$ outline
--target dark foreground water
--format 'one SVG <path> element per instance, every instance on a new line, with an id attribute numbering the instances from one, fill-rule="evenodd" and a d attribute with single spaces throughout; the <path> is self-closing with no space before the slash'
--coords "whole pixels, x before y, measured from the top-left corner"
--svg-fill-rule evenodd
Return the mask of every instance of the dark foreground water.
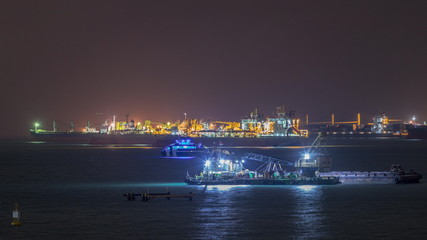
<path id="1" fill-rule="evenodd" d="M 187 171 L 194 174 L 203 166 L 200 159 L 168 159 L 159 157 L 160 148 L 146 148 L 139 146 L 104 146 L 9 142 L 1 142 L 0 147 L 0 239 L 217 239 L 427 239 L 427 181 L 410 185 L 380 185 L 294 186 L 231 186 L 207 187 L 187 186 L 182 183 Z M 333 170 L 387 170 L 392 163 L 401 163 L 404 167 L 414 169 L 427 175 L 427 142 L 402 140 L 369 140 L 363 141 L 347 141 L 327 148 L 333 156 Z M 121 195 L 127 192 L 147 192 L 162 192 L 168 190 L 174 193 L 197 193 L 192 201 L 175 199 L 169 200 L 157 199 L 147 203 L 139 201 L 129 202 Z M 286 159 L 295 159 L 301 149 L 295 148 L 233 148 L 234 152 L 254 152 Z M 10 227 L 12 210 L 15 202 L 19 203 L 22 213 L 22 227 Z M 256 163 L 249 163 L 248 168 L 253 168 Z"/>

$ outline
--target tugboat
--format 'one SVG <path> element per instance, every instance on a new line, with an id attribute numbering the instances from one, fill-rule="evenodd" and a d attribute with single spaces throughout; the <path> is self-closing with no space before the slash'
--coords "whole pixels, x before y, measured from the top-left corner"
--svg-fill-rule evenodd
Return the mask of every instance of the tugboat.
<path id="1" fill-rule="evenodd" d="M 405 170 L 398 164 L 393 164 L 390 171 L 395 177 L 395 183 L 419 183 L 420 179 L 422 178 L 422 174 L 420 174 L 412 170 Z"/>
<path id="2" fill-rule="evenodd" d="M 163 148 L 161 151 L 162 156 L 173 157 L 193 157 L 206 154 L 209 153 L 209 152 L 208 148 L 204 146 L 200 143 L 196 145 L 190 138 L 182 138 L 184 139 L 175 140 L 175 143 L 169 145 Z"/>

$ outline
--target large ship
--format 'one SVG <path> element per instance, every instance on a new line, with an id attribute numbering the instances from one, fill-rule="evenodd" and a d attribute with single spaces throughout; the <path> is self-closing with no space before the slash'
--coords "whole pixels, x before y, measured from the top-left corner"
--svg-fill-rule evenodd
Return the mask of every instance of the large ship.
<path id="1" fill-rule="evenodd" d="M 185 178 L 185 182 L 190 185 L 334 185 L 339 183 L 339 178 L 332 176 L 323 177 L 306 175 L 295 171 L 286 171 L 282 165 L 289 165 L 288 161 L 277 159 L 270 157 L 252 153 L 237 157 L 232 155 L 226 150 L 217 149 L 212 152 L 211 156 L 204 161 L 203 171 L 198 175 L 191 177 L 187 172 L 187 177 Z M 247 160 L 262 162 L 261 166 L 254 170 L 245 169 L 243 165 Z"/>
<path id="2" fill-rule="evenodd" d="M 427 139 L 427 125 L 413 125 L 409 127 L 408 126 L 407 132 L 408 130 L 408 138 L 411 139 Z"/>
<path id="3" fill-rule="evenodd" d="M 161 147 L 180 138 L 185 137 L 185 135 L 171 135 L 151 134 L 147 133 L 143 134 L 136 133 L 118 134 L 94 133 L 72 132 L 45 132 L 31 131 L 31 141 L 56 142 L 81 143 L 94 144 L 140 144 Z M 200 136 L 190 137 L 202 143 L 206 146 L 211 147 L 222 145 L 229 146 L 276 146 L 299 145 L 302 137 L 304 136 L 291 135 L 287 136 L 263 136 L 241 137 L 229 137 L 231 136 L 216 137 Z"/>
<path id="4" fill-rule="evenodd" d="M 325 149 L 321 148 L 324 138 L 321 133 L 309 148 L 303 152 L 298 160 L 294 162 L 286 161 L 256 154 L 246 154 L 233 159 L 227 151 L 218 150 L 214 151 L 212 156 L 205 161 L 203 171 L 198 175 L 191 177 L 187 174 L 185 182 L 190 185 L 334 185 L 340 183 L 348 183 L 352 184 L 359 183 L 418 183 L 423 175 L 411 170 L 407 171 L 397 164 L 393 165 L 390 171 L 376 172 L 331 171 L 331 157 L 327 154 Z M 243 163 L 247 160 L 253 160 L 263 162 L 259 168 L 253 171 L 244 168 Z M 285 170 L 284 166 L 293 166 L 294 170 Z"/>

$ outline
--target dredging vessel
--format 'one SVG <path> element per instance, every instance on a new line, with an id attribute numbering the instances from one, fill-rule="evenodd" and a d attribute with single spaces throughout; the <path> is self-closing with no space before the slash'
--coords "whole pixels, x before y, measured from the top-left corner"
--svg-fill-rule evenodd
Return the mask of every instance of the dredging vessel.
<path id="1" fill-rule="evenodd" d="M 234 156 L 226 150 L 216 149 L 212 153 L 211 157 L 205 161 L 203 171 L 198 175 L 191 177 L 187 174 L 185 182 L 190 185 L 332 185 L 339 184 L 339 178 L 335 176 L 320 176 L 316 175 L 314 169 L 326 169 L 330 167 L 331 162 L 329 156 L 318 153 L 315 168 L 311 165 L 307 164 L 307 153 L 301 156 L 305 161 L 298 160 L 296 163 L 292 161 L 284 160 L 253 153 L 247 153 L 240 156 Z M 257 169 L 253 171 L 244 168 L 243 164 L 248 160 L 261 162 L 262 163 Z M 285 166 L 295 167 L 297 171 L 286 171 Z M 320 134 L 313 144 L 320 144 Z M 313 145 L 310 149 L 314 149 Z"/>
<path id="2" fill-rule="evenodd" d="M 313 176 L 308 176 L 302 175 L 296 172 L 289 172 L 285 171 L 282 165 L 289 165 L 288 161 L 273 158 L 257 154 L 251 153 L 246 154 L 238 158 L 232 158 L 230 153 L 225 150 L 217 149 L 213 151 L 212 156 L 205 161 L 203 171 L 198 175 L 191 177 L 187 174 L 185 182 L 190 185 L 334 185 L 339 183 L 339 178 L 332 176 L 323 177 Z M 251 160 L 263 162 L 259 168 L 253 171 L 244 168 L 243 164 L 247 160 Z"/>
<path id="3" fill-rule="evenodd" d="M 324 138 L 321 133 L 309 148 L 301 154 L 299 159 L 295 162 L 278 159 L 257 154 L 248 153 L 233 159 L 228 151 L 219 149 L 214 150 L 211 157 L 205 160 L 203 171 L 198 175 L 192 177 L 187 174 L 185 182 L 190 185 L 333 185 L 341 183 L 417 183 L 422 177 L 422 175 L 412 170 L 407 171 L 397 164 L 393 165 L 390 171 L 366 172 L 338 171 L 330 171 L 332 162 L 331 158 L 321 146 Z M 249 170 L 244 168 L 243 163 L 247 160 L 252 160 L 262 162 L 262 165 L 254 171 Z M 285 171 L 284 166 L 294 167 L 296 171 Z"/>

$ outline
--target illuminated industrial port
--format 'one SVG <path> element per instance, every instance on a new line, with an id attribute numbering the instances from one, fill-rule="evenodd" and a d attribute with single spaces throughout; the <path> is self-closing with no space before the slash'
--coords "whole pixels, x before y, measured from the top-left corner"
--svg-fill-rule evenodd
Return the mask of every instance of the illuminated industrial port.
<path id="1" fill-rule="evenodd" d="M 184 136 L 188 137 L 209 139 L 216 143 L 213 139 L 220 141 L 228 139 L 231 146 L 239 139 L 246 139 L 245 145 L 283 145 L 288 144 L 282 139 L 303 138 L 313 134 L 323 133 L 327 135 L 348 136 L 389 136 L 400 137 L 408 135 L 408 129 L 424 126 L 415 122 L 415 116 L 408 122 L 398 119 L 391 119 L 384 113 L 374 116 L 371 123 L 361 123 L 361 113 L 356 114 L 354 121 L 335 121 L 335 114 L 331 114 L 331 121 L 319 122 L 309 122 L 309 118 L 306 114 L 304 121 L 296 117 L 294 111 L 287 111 L 283 106 L 276 108 L 275 112 L 269 116 L 265 116 L 256 109 L 247 116 L 243 117 L 240 122 L 226 121 L 206 121 L 188 118 L 185 112 L 183 121 L 169 122 L 135 121 L 127 115 L 125 121 L 118 121 L 115 115 L 96 126 L 87 121 L 86 126 L 76 126 L 72 120 L 67 129 L 58 131 L 57 122 L 53 121 L 52 130 L 43 130 L 37 121 L 30 131 L 34 140 L 61 141 L 68 141 L 103 143 L 153 143 L 146 139 L 153 138 L 157 141 L 163 137 L 165 143 L 175 138 Z M 255 140 L 255 139 L 276 140 L 262 143 L 252 143 L 248 140 Z"/>

